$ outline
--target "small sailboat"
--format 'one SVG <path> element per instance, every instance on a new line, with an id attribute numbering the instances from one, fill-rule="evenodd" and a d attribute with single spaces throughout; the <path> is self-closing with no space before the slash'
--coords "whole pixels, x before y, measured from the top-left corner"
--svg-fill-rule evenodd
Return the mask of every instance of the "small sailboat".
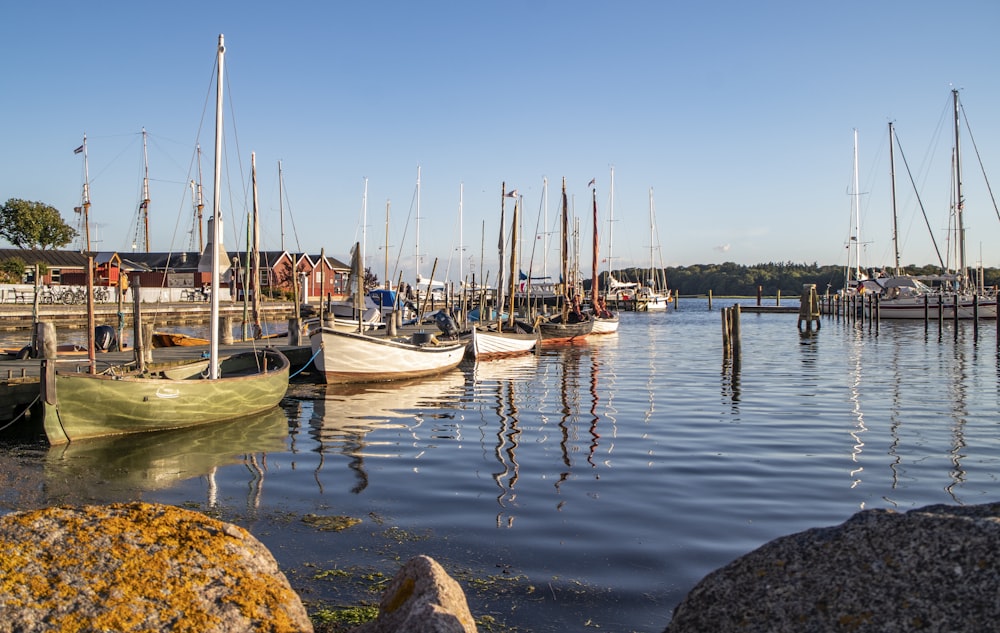
<path id="1" fill-rule="evenodd" d="M 538 341 L 538 334 L 516 323 L 514 317 L 517 262 L 517 238 L 518 216 L 520 204 L 515 191 L 507 195 L 504 182 L 502 186 L 501 205 L 500 267 L 504 266 L 503 211 L 505 197 L 515 197 L 515 203 L 513 216 L 510 263 L 509 292 L 507 296 L 509 309 L 505 320 L 501 314 L 495 322 L 480 322 L 473 327 L 469 349 L 470 355 L 476 359 L 488 359 L 525 354 L 534 350 Z M 503 297 L 502 292 L 497 297 Z"/>
<path id="2" fill-rule="evenodd" d="M 650 268 L 647 283 L 638 288 L 636 292 L 636 311 L 665 311 L 672 298 L 669 293 L 665 293 L 666 284 L 662 274 L 663 270 L 662 263 L 657 270 L 654 252 L 657 248 L 658 233 L 656 228 L 653 195 L 653 191 L 651 187 L 649 192 L 650 236 Z"/>
<path id="3" fill-rule="evenodd" d="M 574 342 L 584 340 L 593 330 L 594 320 L 590 314 L 583 313 L 580 307 L 580 298 L 569 291 L 571 287 L 569 278 L 568 259 L 568 199 L 566 191 L 565 177 L 562 184 L 561 253 L 561 273 L 562 279 L 560 300 L 561 312 L 552 317 L 537 315 L 533 324 L 521 322 L 525 329 L 538 328 L 541 346 Z"/>
<path id="4" fill-rule="evenodd" d="M 156 370 L 146 367 L 113 367 L 99 374 L 91 362 L 89 372 L 56 372 L 55 358 L 42 360 L 40 387 L 44 429 L 51 444 L 60 444 L 81 439 L 131 433 L 184 428 L 234 419 L 267 411 L 277 406 L 287 390 L 289 377 L 289 360 L 276 349 L 261 349 L 220 358 L 218 346 L 220 260 L 217 249 L 213 247 L 210 346 L 209 357 Z M 217 51 L 216 147 L 214 205 L 214 245 L 219 243 L 221 188 L 222 115 L 224 40 L 220 34 Z"/>
<path id="5" fill-rule="evenodd" d="M 605 301 L 601 294 L 598 269 L 599 256 L 598 251 L 599 243 L 598 214 L 596 194 L 596 189 L 593 189 L 593 237 L 592 260 L 592 285 L 591 290 L 593 322 L 592 334 L 611 334 L 618 331 L 619 321 L 619 315 L 607 309 Z"/>

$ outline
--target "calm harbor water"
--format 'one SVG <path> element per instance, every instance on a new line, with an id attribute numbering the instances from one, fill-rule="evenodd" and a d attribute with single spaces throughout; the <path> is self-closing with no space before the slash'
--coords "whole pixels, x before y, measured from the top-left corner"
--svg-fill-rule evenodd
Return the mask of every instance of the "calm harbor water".
<path id="1" fill-rule="evenodd" d="M 517 359 L 467 365 L 435 379 L 357 388 L 295 383 L 279 412 L 206 429 L 61 447 L 0 445 L 0 512 L 47 504 L 145 500 L 194 508 L 242 525 L 268 546 L 310 609 L 377 599 L 361 576 L 387 583 L 401 562 L 421 552 L 435 557 L 464 587 L 475 616 L 491 615 L 505 631 L 661 631 L 683 595 L 708 572 L 777 537 L 813 527 L 838 524 L 863 508 L 907 510 L 931 504 L 979 504 L 1000 498 L 1000 442 L 997 437 L 1000 385 L 995 323 L 986 323 L 976 339 L 970 323 L 943 326 L 883 321 L 879 329 L 824 317 L 820 332 L 799 332 L 795 314 L 742 315 L 742 362 L 735 369 L 722 358 L 720 307 L 733 303 L 716 299 L 714 312 L 699 300 L 682 300 L 680 311 L 623 314 L 618 334 Z M 352 517 L 361 522 L 339 532 L 327 528 L 329 517 Z"/>

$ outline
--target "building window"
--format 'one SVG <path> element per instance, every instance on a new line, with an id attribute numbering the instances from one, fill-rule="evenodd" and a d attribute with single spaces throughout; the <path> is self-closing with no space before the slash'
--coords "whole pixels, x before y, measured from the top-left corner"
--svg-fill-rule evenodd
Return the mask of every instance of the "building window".
<path id="1" fill-rule="evenodd" d="M 61 269 L 52 268 L 50 271 L 50 284 L 61 284 Z"/>

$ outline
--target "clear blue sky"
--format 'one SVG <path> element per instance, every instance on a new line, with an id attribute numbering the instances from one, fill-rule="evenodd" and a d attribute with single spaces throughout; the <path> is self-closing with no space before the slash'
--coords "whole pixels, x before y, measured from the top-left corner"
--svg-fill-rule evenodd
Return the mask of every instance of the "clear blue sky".
<path id="1" fill-rule="evenodd" d="M 19 2 L 5 8 L 0 53 L 4 81 L 0 197 L 42 201 L 59 209 L 71 225 L 82 195 L 83 160 L 72 152 L 87 133 L 95 250 L 130 250 L 141 198 L 142 127 L 149 132 L 151 250 L 186 250 L 193 216 L 189 189 L 195 144 L 201 142 L 206 190 L 211 183 L 214 112 L 212 78 L 217 36 L 224 33 L 227 47 L 227 181 L 223 193 L 228 248 L 235 251 L 234 233 L 245 233 L 250 151 L 256 151 L 264 249 L 281 248 L 277 165 L 282 160 L 285 188 L 284 247 L 345 258 L 359 231 L 367 177 L 367 263 L 383 278 L 386 204 L 390 201 L 390 275 L 413 275 L 415 244 L 414 194 L 418 165 L 421 169 L 420 253 L 425 277 L 435 257 L 457 279 L 461 186 L 463 269 L 479 271 L 483 242 L 487 268 L 495 273 L 501 182 L 524 195 L 525 232 L 534 237 L 547 176 L 549 231 L 557 228 L 559 184 L 564 176 L 581 226 L 581 259 L 590 261 L 590 179 L 596 179 L 600 215 L 608 220 L 610 168 L 614 167 L 614 266 L 649 261 L 649 189 L 653 188 L 659 241 L 665 265 L 783 261 L 843 264 L 851 229 L 853 129 L 859 129 L 863 261 L 872 266 L 892 260 L 887 123 L 893 120 L 939 246 L 947 249 L 951 133 L 950 90 L 957 86 L 988 176 L 1000 178 L 1000 73 L 1000 3 L 993 0 L 838 2 L 511 1 L 503 2 Z M 1000 227 L 971 142 L 962 139 L 969 259 L 1000 267 Z M 899 156 L 896 179 L 903 263 L 924 264 L 937 260 Z"/>

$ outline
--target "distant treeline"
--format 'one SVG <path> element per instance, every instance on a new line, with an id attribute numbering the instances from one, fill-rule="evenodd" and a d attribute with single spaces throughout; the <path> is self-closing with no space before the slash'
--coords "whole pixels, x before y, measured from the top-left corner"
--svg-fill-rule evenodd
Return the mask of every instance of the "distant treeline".
<path id="1" fill-rule="evenodd" d="M 684 295 L 707 295 L 709 291 L 718 296 L 755 296 L 760 286 L 765 296 L 775 296 L 779 290 L 785 296 L 800 295 L 804 284 L 815 284 L 818 293 L 835 292 L 844 287 L 845 266 L 821 266 L 817 264 L 775 263 L 764 263 L 747 266 L 729 262 L 720 264 L 710 264 L 663 268 L 669 289 Z M 622 282 L 629 281 L 646 283 L 651 276 L 648 268 L 629 268 L 614 271 L 615 278 Z M 939 266 L 907 266 L 903 272 L 912 275 L 933 275 L 942 274 Z M 1000 268 L 987 268 L 983 270 L 985 286 L 1000 285 Z M 602 274 L 602 285 L 608 280 L 606 274 Z"/>

